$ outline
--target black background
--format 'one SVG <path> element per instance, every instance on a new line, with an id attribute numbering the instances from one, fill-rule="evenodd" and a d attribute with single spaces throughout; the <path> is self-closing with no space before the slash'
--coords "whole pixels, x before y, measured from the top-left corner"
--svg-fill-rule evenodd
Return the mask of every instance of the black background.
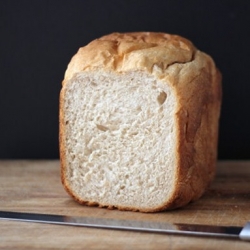
<path id="1" fill-rule="evenodd" d="M 0 158 L 48 158 L 58 158 L 58 101 L 61 84 L 67 64 L 79 48 L 97 37 L 113 32 L 146 31 L 157 31 L 178 34 L 191 40 L 200 50 L 204 51 L 212 56 L 223 75 L 223 102 L 220 126 L 219 149 L 219 159 L 248 159 L 250 148 L 249 110 L 250 104 L 250 71 L 249 67 L 250 53 L 250 1 L 209 0 L 205 1 L 199 0 L 161 0 L 132 0 L 125 1 L 113 0 L 108 1 L 86 0 L 49 0 L 6 0 L 0 2 L 0 147 Z"/>

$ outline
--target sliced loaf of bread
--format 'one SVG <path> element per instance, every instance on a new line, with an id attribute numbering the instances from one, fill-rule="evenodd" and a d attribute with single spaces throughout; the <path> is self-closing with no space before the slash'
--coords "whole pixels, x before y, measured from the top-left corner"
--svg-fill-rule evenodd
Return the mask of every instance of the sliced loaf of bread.
<path id="1" fill-rule="evenodd" d="M 200 198 L 214 177 L 217 155 L 218 128 L 221 102 L 221 76 L 210 56 L 200 51 L 188 40 L 179 36 L 162 33 L 139 32 L 137 33 L 114 33 L 95 40 L 80 49 L 68 65 L 60 96 L 60 143 L 61 175 L 63 184 L 67 191 L 80 203 L 88 205 L 96 205 L 103 207 L 146 212 L 153 212 L 180 207 Z"/>

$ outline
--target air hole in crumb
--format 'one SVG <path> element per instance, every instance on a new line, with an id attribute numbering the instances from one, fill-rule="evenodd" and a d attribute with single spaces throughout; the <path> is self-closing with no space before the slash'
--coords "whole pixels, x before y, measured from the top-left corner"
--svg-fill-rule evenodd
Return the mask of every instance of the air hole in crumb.
<path id="1" fill-rule="evenodd" d="M 158 95 L 157 100 L 160 105 L 162 105 L 164 103 L 167 97 L 167 94 L 163 91 Z"/>
<path id="2" fill-rule="evenodd" d="M 143 111 L 142 110 L 142 107 L 140 106 L 139 106 L 135 109 L 139 112 Z"/>
<path id="3" fill-rule="evenodd" d="M 96 124 L 97 129 L 98 129 L 105 132 L 106 130 L 107 132 L 108 128 L 102 125 L 98 124 Z"/>
<path id="4" fill-rule="evenodd" d="M 133 133 L 132 131 L 131 136 L 135 136 L 138 135 L 138 131 L 134 132 Z"/>
<path id="5" fill-rule="evenodd" d="M 90 82 L 90 85 L 94 87 L 98 86 L 97 85 L 97 83 L 95 82 Z"/>

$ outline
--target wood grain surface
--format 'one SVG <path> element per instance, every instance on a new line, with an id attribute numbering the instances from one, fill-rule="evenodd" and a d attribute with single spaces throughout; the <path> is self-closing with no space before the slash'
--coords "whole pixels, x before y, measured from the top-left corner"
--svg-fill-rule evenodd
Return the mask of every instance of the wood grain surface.
<path id="1" fill-rule="evenodd" d="M 58 214 L 66 215 L 137 220 L 200 224 L 245 226 L 246 221 L 250 221 L 250 161 L 224 161 L 218 162 L 217 175 L 209 189 L 201 199 L 183 208 L 159 213 L 149 214 L 134 212 L 126 212 L 95 207 L 88 207 L 82 206 L 73 201 L 63 189 L 60 179 L 60 163 L 56 160 L 52 161 L 10 160 L 0 160 L 0 210 Z M 167 235 L 126 231 L 122 231 L 76 227 L 0 220 L 0 249 L 146 249 L 245 249 L 250 249 L 250 242 L 238 240 L 185 236 Z"/>

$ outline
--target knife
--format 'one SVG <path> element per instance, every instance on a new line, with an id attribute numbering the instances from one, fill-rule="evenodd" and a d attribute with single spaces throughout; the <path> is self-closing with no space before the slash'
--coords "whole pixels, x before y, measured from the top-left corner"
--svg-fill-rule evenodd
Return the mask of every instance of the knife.
<path id="1" fill-rule="evenodd" d="M 144 232 L 186 235 L 195 236 L 204 236 L 217 237 L 234 238 L 244 240 L 250 240 L 250 221 L 244 227 L 228 226 L 214 226 L 210 225 L 188 224 L 173 223 L 163 222 L 139 221 L 133 220 L 122 220 L 106 218 L 85 217 L 81 217 L 58 215 L 49 214 L 27 213 L 20 212 L 0 211 L 0 219 L 17 221 L 32 222 L 52 224 L 87 227 L 94 228 L 110 229 L 119 230 L 126 230 Z"/>

